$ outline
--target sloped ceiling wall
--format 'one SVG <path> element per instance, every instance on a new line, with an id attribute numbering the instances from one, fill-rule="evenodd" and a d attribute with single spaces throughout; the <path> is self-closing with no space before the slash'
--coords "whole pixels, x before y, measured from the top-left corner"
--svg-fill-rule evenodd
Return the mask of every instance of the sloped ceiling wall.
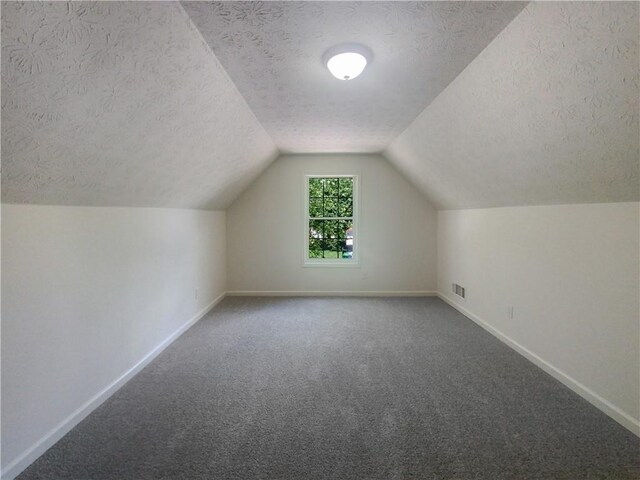
<path id="1" fill-rule="evenodd" d="M 3 202 L 53 204 L 147 206 L 224 209 L 277 154 L 276 147 L 179 4 L 163 2 L 7 2 L 2 5 L 2 194 Z"/>
<path id="2" fill-rule="evenodd" d="M 144 206 L 225 209 L 277 154 L 278 150 L 182 7 L 174 2 L 4 2 L 2 6 L 2 201 L 17 203 Z M 383 153 L 440 208 L 459 208 L 639 200 L 638 98 L 640 94 L 638 66 L 639 3 L 542 2 L 510 7 L 515 19 L 455 78 Z M 311 136 L 295 140 L 300 152 L 317 148 Z M 467 18 L 464 4 L 452 4 L 454 18 Z M 320 142 L 326 151 L 334 136 L 329 135 Z M 446 28 L 441 37 L 445 40 L 458 30 Z M 375 7 L 394 11 L 393 2 Z M 386 126 L 380 137 L 394 138 Z M 375 30 L 392 42 L 385 29 Z M 414 39 L 412 44 L 421 51 L 422 42 Z M 311 1 L 308 8 L 317 12 L 318 5 Z M 280 123 L 277 109 L 270 118 Z"/>
<path id="3" fill-rule="evenodd" d="M 414 181 L 439 208 L 473 208 L 520 205 L 631 201 L 639 201 L 639 123 L 638 116 L 640 88 L 638 65 L 639 3 L 573 2 L 534 3 L 529 4 L 494 40 L 418 117 L 383 153 L 396 167 Z"/>

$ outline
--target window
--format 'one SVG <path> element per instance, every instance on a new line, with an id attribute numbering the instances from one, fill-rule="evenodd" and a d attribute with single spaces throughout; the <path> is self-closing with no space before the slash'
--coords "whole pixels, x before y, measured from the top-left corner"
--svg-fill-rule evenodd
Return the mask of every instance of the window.
<path id="1" fill-rule="evenodd" d="M 357 177 L 353 175 L 337 175 L 333 176 L 306 176 L 305 232 L 305 265 L 311 265 L 352 266 L 357 264 L 356 231 L 357 207 Z"/>

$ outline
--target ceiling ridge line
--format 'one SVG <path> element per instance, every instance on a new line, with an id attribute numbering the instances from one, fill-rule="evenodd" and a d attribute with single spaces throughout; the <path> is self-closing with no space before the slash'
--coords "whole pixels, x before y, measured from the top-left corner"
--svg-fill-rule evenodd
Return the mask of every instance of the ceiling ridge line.
<path id="1" fill-rule="evenodd" d="M 390 151 L 392 147 L 405 133 L 411 129 L 432 105 L 441 97 L 484 52 L 504 33 L 511 24 L 525 12 L 531 1 L 526 1 L 521 11 L 506 24 L 495 36 L 444 88 L 416 116 L 407 126 L 404 130 L 397 135 L 380 153 L 397 172 L 407 179 L 410 184 L 420 192 L 423 196 L 437 211 L 444 210 L 448 210 L 439 198 L 437 198 L 437 194 L 425 185 L 421 185 L 416 176 L 411 174 L 398 160 L 399 155 Z"/>
<path id="2" fill-rule="evenodd" d="M 452 86 L 461 75 L 498 39 L 514 21 L 522 15 L 533 1 L 534 0 L 515 2 L 512 3 L 522 3 L 524 8 L 514 17 L 483 47 L 474 58 L 473 57 L 455 77 L 427 104 L 423 110 L 419 112 L 413 120 L 408 124 L 406 128 L 390 141 L 388 145 L 384 148 L 383 153 L 386 159 L 386 153 L 391 145 L 395 142 L 407 131 L 415 124 L 419 117 L 420 117 L 425 113 L 430 106 L 434 104 L 439 97 Z"/>
<path id="3" fill-rule="evenodd" d="M 276 153 L 271 161 L 283 154 L 271 135 L 266 129 L 253 110 L 249 105 L 246 99 L 242 94 L 235 83 L 226 70 L 211 47 L 205 39 L 199 29 L 193 21 L 191 17 L 184 8 L 181 1 L 177 1 L 181 15 L 185 16 L 191 27 L 197 34 L 202 44 L 210 53 L 218 64 L 220 69 L 226 78 L 236 91 L 246 107 L 262 130 L 271 141 Z"/>

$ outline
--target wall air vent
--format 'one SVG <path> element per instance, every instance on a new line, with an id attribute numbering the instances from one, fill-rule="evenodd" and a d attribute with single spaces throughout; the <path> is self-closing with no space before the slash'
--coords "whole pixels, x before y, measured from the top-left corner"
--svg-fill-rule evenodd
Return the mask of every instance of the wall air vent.
<path id="1" fill-rule="evenodd" d="M 453 283 L 452 286 L 452 291 L 457 295 L 463 298 L 465 298 L 465 288 L 464 288 L 459 285 L 455 283 Z"/>

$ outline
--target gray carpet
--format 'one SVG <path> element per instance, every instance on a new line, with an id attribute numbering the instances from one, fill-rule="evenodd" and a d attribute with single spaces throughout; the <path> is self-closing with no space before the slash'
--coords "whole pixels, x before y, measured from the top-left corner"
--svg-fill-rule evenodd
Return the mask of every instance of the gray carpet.
<path id="1" fill-rule="evenodd" d="M 42 479 L 155 479 L 609 479 L 640 479 L 639 439 L 437 298 L 228 298 L 19 476 L 19 480 Z"/>

